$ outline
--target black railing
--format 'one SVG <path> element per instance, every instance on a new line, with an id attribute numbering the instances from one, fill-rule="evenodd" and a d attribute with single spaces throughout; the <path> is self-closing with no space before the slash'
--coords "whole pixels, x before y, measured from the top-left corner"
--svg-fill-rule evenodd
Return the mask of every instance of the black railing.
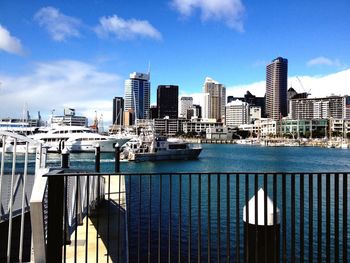
<path id="1" fill-rule="evenodd" d="M 127 261 L 132 262 L 302 262 L 347 262 L 350 249 L 348 243 L 349 234 L 348 181 L 350 173 L 260 173 L 147 173 L 141 174 L 99 173 L 87 174 L 65 173 L 57 175 L 62 178 L 75 177 L 105 176 L 111 178 L 118 175 L 119 187 L 125 180 L 125 190 L 117 192 L 119 204 L 108 190 L 105 195 L 105 203 L 115 202 L 118 209 L 118 223 L 112 220 L 110 203 L 107 206 L 107 219 L 103 221 L 107 226 L 101 226 L 101 219 L 96 226 L 96 242 L 104 242 L 107 247 L 107 258 L 96 251 L 96 262 L 102 262 L 103 258 L 117 262 Z M 111 226 L 117 226 L 118 237 L 116 242 L 110 242 Z M 121 206 L 121 194 L 126 194 L 126 211 Z M 78 261 L 88 260 L 88 249 L 86 245 L 84 258 L 73 257 Z M 122 236 L 124 226 L 127 234 L 127 243 Z M 107 237 L 103 240 L 102 228 L 107 229 Z M 125 212 L 126 224 L 120 225 Z M 86 227 L 86 240 L 90 238 Z M 96 209 L 94 217 L 95 216 L 102 210 Z M 111 180 L 107 180 L 109 190 Z M 56 229 L 65 229 L 62 225 Z M 258 197 L 249 202 L 253 196 Z M 62 252 L 61 247 L 57 251 Z"/>

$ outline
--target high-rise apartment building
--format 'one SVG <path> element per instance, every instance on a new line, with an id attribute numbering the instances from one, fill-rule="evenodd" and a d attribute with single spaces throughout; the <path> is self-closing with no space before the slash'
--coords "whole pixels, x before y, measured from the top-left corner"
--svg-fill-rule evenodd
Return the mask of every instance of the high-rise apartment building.
<path id="1" fill-rule="evenodd" d="M 216 121 L 220 121 L 224 119 L 225 115 L 226 90 L 225 86 L 212 79 L 208 77 L 207 77 L 204 84 L 203 88 L 203 92 L 207 94 L 209 94 L 208 101 L 208 106 L 207 104 L 208 109 L 206 109 L 202 112 L 207 112 L 208 114 L 208 118 L 212 118 L 218 120 Z"/>
<path id="2" fill-rule="evenodd" d="M 337 119 L 344 119 L 348 118 L 347 113 L 347 108 L 350 107 L 350 97 L 346 96 L 331 96 L 333 97 L 319 98 L 308 98 L 290 99 L 290 115 L 292 119 L 326 119 L 331 117 Z"/>
<path id="3" fill-rule="evenodd" d="M 249 118 L 249 104 L 240 100 L 234 100 L 236 101 L 232 101 L 226 105 L 226 113 L 225 118 L 226 116 L 226 126 L 231 127 L 237 127 L 240 125 L 244 124 L 248 124 Z"/>
<path id="4" fill-rule="evenodd" d="M 266 70 L 266 113 L 267 117 L 276 120 L 280 119 L 282 117 L 287 116 L 287 89 L 288 67 L 288 60 L 279 56 L 278 58 L 274 59 L 271 63 L 267 65 Z"/>
<path id="5" fill-rule="evenodd" d="M 177 119 L 178 117 L 178 93 L 179 89 L 177 85 L 159 85 L 157 91 L 157 102 L 158 114 L 158 118 L 163 118 L 167 116 L 171 119 Z"/>
<path id="6" fill-rule="evenodd" d="M 150 102 L 150 90 L 151 86 L 150 81 L 150 74 L 134 72 L 130 74 L 129 79 L 125 80 L 125 86 L 124 84 L 125 89 L 124 104 L 125 111 L 133 110 L 135 116 L 134 121 L 137 119 L 149 119 L 150 115 L 149 116 Z"/>
<path id="7" fill-rule="evenodd" d="M 124 114 L 123 115 L 124 107 L 124 99 L 121 97 L 115 97 L 113 100 L 113 107 L 112 124 L 118 125 L 122 125 L 124 124 L 123 120 Z"/>
<path id="8" fill-rule="evenodd" d="M 191 97 L 186 97 L 184 96 L 180 98 L 180 114 L 179 118 L 180 117 L 186 118 L 187 112 L 188 109 L 192 109 L 191 108 L 193 105 L 193 98 Z"/>

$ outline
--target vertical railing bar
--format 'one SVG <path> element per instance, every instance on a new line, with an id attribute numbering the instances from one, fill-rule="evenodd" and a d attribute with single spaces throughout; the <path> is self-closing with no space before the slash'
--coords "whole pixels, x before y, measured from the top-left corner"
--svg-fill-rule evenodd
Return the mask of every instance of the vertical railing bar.
<path id="1" fill-rule="evenodd" d="M 162 217 L 161 216 L 162 196 L 162 175 L 159 175 L 159 213 L 158 230 L 158 263 L 161 263 L 161 221 Z"/>
<path id="2" fill-rule="evenodd" d="M 68 221 L 68 208 L 67 204 L 68 184 L 68 178 L 66 175 L 64 178 L 65 185 L 64 183 L 64 207 L 63 205 L 64 211 L 64 244 L 63 242 L 64 248 L 64 254 L 63 252 L 64 260 L 63 258 L 64 263 L 66 263 L 67 247 L 66 249 L 67 241 L 67 234 L 69 234 L 68 231 L 68 226 L 67 226 L 69 222 Z"/>
<path id="3" fill-rule="evenodd" d="M 179 177 L 179 219 L 178 236 L 178 263 L 182 262 L 181 261 L 181 236 L 182 220 L 181 222 L 182 216 L 182 195 L 181 197 L 182 191 L 182 174 L 180 174 Z"/>
<path id="4" fill-rule="evenodd" d="M 330 262 L 330 175 L 328 172 L 326 175 L 326 261 L 329 262 Z"/>
<path id="5" fill-rule="evenodd" d="M 267 175 L 265 172 L 263 176 L 264 182 L 264 244 L 265 242 L 264 249 L 264 261 L 267 262 L 268 262 L 267 251 L 268 251 L 267 248 L 268 241 L 267 236 L 267 213 L 268 215 L 267 206 L 267 197 L 268 193 L 267 182 Z"/>
<path id="6" fill-rule="evenodd" d="M 127 229 L 129 237 L 130 236 L 131 230 L 130 226 L 131 224 L 131 212 L 130 214 L 131 206 L 131 196 L 132 190 L 131 192 L 132 183 L 131 185 L 132 176 L 130 175 L 127 176 L 129 184 L 128 190 L 128 194 L 127 203 L 128 201 L 127 208 L 127 212 L 128 224 Z M 130 257 L 131 254 L 131 247 L 129 244 L 128 249 L 128 253 Z M 128 238 L 129 240 L 131 239 L 129 238 Z"/>
<path id="7" fill-rule="evenodd" d="M 302 174 L 298 175 L 300 176 L 300 262 L 304 262 L 304 189 L 304 176 L 306 176 L 306 174 Z"/>
<path id="8" fill-rule="evenodd" d="M 227 230 L 226 239 L 226 262 L 229 262 L 230 260 L 230 174 L 226 174 L 226 226 Z"/>
<path id="9" fill-rule="evenodd" d="M 9 220 L 8 233 L 7 252 L 7 263 L 9 263 L 11 259 L 11 251 L 12 231 L 12 216 L 13 198 L 13 194 L 14 180 L 16 164 L 16 154 L 17 142 L 17 138 L 14 138 L 14 143 L 13 154 L 12 165 L 11 184 L 9 206 Z M 5 145 L 2 146 L 5 147 Z"/>
<path id="10" fill-rule="evenodd" d="M 286 255 L 287 257 L 286 251 L 287 247 L 286 249 L 286 175 L 284 172 L 282 175 L 282 259 L 283 263 L 287 262 L 286 261 Z"/>
<path id="11" fill-rule="evenodd" d="M 291 262 L 295 262 L 295 193 L 295 173 L 291 174 Z"/>
<path id="12" fill-rule="evenodd" d="M 89 220 L 89 211 L 90 203 L 89 205 L 90 184 L 90 176 L 88 175 L 86 179 L 87 180 L 86 185 L 87 190 L 86 205 L 86 233 L 85 233 L 86 235 L 85 240 L 86 238 L 85 245 L 85 262 L 87 263 L 88 261 L 88 243 L 89 245 L 88 238 Z"/>
<path id="13" fill-rule="evenodd" d="M 322 174 L 318 174 L 317 188 L 318 197 L 317 198 L 318 208 L 317 206 L 318 214 L 318 230 L 317 228 L 318 236 L 318 262 L 321 262 L 322 260 Z"/>
<path id="14" fill-rule="evenodd" d="M 258 242 L 258 216 L 259 218 L 258 211 L 258 174 L 255 174 L 254 177 L 254 188 L 255 202 L 254 206 L 255 224 L 255 263 L 257 263 L 259 262 L 258 253 L 259 255 L 258 250 L 259 245 Z"/>
<path id="15" fill-rule="evenodd" d="M 220 263 L 220 228 L 220 212 L 221 214 L 220 207 L 220 174 L 217 174 L 217 262 Z"/>
<path id="16" fill-rule="evenodd" d="M 248 226 L 250 222 L 249 219 L 249 174 L 245 174 L 245 195 L 246 209 L 246 213 L 245 236 L 245 261 L 248 262 L 249 262 L 249 241 Z"/>
<path id="17" fill-rule="evenodd" d="M 107 206 L 107 249 L 106 247 L 107 253 L 107 259 L 106 257 L 107 263 L 109 262 L 110 252 L 110 213 L 111 199 L 110 195 L 111 193 L 111 189 L 110 182 L 111 176 L 109 175 L 107 176 L 108 180 L 108 190 L 107 199 L 108 197 Z"/>
<path id="18" fill-rule="evenodd" d="M 273 243 L 276 250 L 274 254 L 274 263 L 280 262 L 279 261 L 279 242 L 277 242 L 278 238 L 277 237 L 279 234 L 277 230 L 277 206 L 278 202 L 277 197 L 277 175 L 275 172 L 273 175 L 273 216 L 274 234 L 274 243 Z"/>
<path id="19" fill-rule="evenodd" d="M 100 183 L 101 177 L 99 176 L 97 176 L 97 195 L 96 218 L 96 262 L 99 262 L 99 216 L 100 194 L 100 187 L 101 181 Z M 100 147 L 98 146 L 96 146 L 95 151 L 95 172 L 98 173 L 100 172 Z"/>
<path id="20" fill-rule="evenodd" d="M 334 199 L 334 233 L 335 231 L 334 238 L 334 262 L 339 262 L 339 178 L 340 174 L 336 173 L 338 174 L 334 174 Z"/>
<path id="21" fill-rule="evenodd" d="M 310 173 L 309 176 L 309 194 L 308 192 L 309 198 L 309 247 L 308 245 L 309 253 L 309 262 L 312 263 L 313 261 L 313 220 L 313 176 L 315 175 Z"/>
<path id="22" fill-rule="evenodd" d="M 77 241 L 78 223 L 78 203 L 79 197 L 78 199 L 79 191 L 79 177 L 76 177 L 75 197 L 75 232 L 74 249 L 74 262 L 77 262 Z"/>
<path id="23" fill-rule="evenodd" d="M 240 261 L 240 219 L 240 212 L 239 214 L 240 206 L 240 202 L 239 204 L 240 197 L 239 193 L 240 185 L 240 179 L 239 181 L 240 174 L 236 174 L 236 216 L 236 224 L 235 222 L 236 228 L 236 232 L 235 236 L 236 240 L 236 262 L 239 263 Z M 228 174 L 228 185 L 230 180 Z M 229 238 L 229 242 L 230 240 L 230 237 L 228 237 Z M 230 245 L 230 242 L 227 243 Z M 228 205 L 228 209 L 230 208 Z M 229 212 L 228 210 L 228 214 L 230 214 Z M 226 261 L 229 262 L 229 261 L 230 260 Z M 229 221 L 230 223 L 230 220 Z"/>
<path id="24" fill-rule="evenodd" d="M 197 254 L 198 252 L 197 261 L 199 263 L 201 262 L 201 176 L 202 175 L 198 174 L 198 240 L 198 249 Z"/>
<path id="25" fill-rule="evenodd" d="M 151 261 L 151 212 L 152 208 L 151 189 L 152 191 L 151 185 L 152 177 L 153 176 L 149 175 L 149 210 L 148 227 L 148 263 L 152 262 Z"/>
<path id="26" fill-rule="evenodd" d="M 137 175 L 139 176 L 139 195 L 138 212 L 138 232 L 137 249 L 137 262 L 140 263 L 141 261 L 140 255 L 141 245 L 140 241 L 141 237 L 141 204 L 142 196 L 141 192 L 142 188 L 142 179 L 141 175 Z"/>
<path id="27" fill-rule="evenodd" d="M 211 196 L 210 192 L 211 184 L 211 174 L 208 174 L 208 203 L 207 220 L 207 243 L 208 241 L 207 250 L 207 262 L 210 262 L 211 260 L 211 226 L 210 228 L 211 220 L 211 209 L 210 211 L 211 205 L 210 206 Z"/>
<path id="28" fill-rule="evenodd" d="M 117 238 L 117 258 L 119 263 L 120 261 L 120 240 L 121 236 L 120 231 L 120 224 L 121 218 L 120 213 L 122 208 L 120 194 L 121 196 L 121 175 L 119 174 L 118 177 L 118 202 L 117 225 L 117 229 L 118 233 Z M 118 173 L 120 172 L 120 148 L 118 144 L 116 144 L 115 147 L 115 173 Z"/>
<path id="29" fill-rule="evenodd" d="M 172 231 L 172 174 L 169 174 L 169 209 L 169 213 L 168 230 L 168 263 L 172 262 L 171 261 L 171 251 L 172 237 L 171 239 Z"/>
<path id="30" fill-rule="evenodd" d="M 22 190 L 22 195 L 21 214 L 21 221 L 20 234 L 19 253 L 19 262 L 22 263 L 23 246 L 24 226 L 24 220 L 25 212 L 24 214 L 25 206 L 24 208 L 26 193 L 25 189 L 26 187 L 27 174 L 28 164 L 28 150 L 29 144 L 30 143 L 26 142 L 26 147 L 24 165 L 23 179 Z M 0 196 L 1 198 L 1 194 Z"/>
<path id="31" fill-rule="evenodd" d="M 188 240 L 188 263 L 191 263 L 191 239 L 192 217 L 191 213 L 192 199 L 192 176 L 193 175 L 189 174 L 189 197 L 188 214 L 189 219 L 188 232 L 189 235 Z"/>
<path id="32" fill-rule="evenodd" d="M 343 262 L 346 262 L 347 260 L 348 241 L 347 238 L 348 233 L 347 229 L 348 227 L 347 225 L 348 219 L 347 220 L 348 215 L 348 200 L 347 202 L 348 194 L 348 175 L 350 174 L 344 173 L 343 176 L 343 242 L 342 240 L 343 246 Z"/>
<path id="33" fill-rule="evenodd" d="M 4 173 L 5 157 L 5 148 L 6 136 L 2 136 L 2 146 L 3 144 L 2 151 L 1 160 L 0 177 L 0 196 L 2 196 L 2 181 L 4 177 Z M 1 216 L 2 204 L 2 203 L 0 203 L 0 214 Z"/>

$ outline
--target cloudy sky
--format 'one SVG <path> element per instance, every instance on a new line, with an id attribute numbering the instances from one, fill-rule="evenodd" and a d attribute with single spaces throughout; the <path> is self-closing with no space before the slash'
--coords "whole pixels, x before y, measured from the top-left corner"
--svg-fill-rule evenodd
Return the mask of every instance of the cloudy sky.
<path id="1" fill-rule="evenodd" d="M 112 100 L 113 96 L 123 96 L 123 82 L 132 71 L 145 72 L 151 64 L 152 104 L 156 101 L 156 87 L 161 84 L 176 84 L 180 86 L 180 94 L 199 96 L 206 75 L 226 85 L 228 95 L 242 95 L 248 90 L 257 95 L 265 95 L 265 68 L 267 63 L 279 55 L 289 59 L 289 85 L 300 91 L 310 91 L 313 96 L 325 96 L 333 94 L 350 94 L 350 36 L 349 32 L 350 18 L 350 3 L 346 0 L 329 1 L 319 0 L 302 1 L 252 0 L 154 0 L 145 2 L 133 0 L 55 1 L 4 1 L 0 2 L 0 117 L 20 117 L 25 104 L 34 116 L 39 109 L 45 117 L 54 109 L 56 113 L 62 113 L 65 106 L 76 108 L 78 113 L 93 117 L 96 111 L 103 116 L 106 123 L 111 121 Z"/>

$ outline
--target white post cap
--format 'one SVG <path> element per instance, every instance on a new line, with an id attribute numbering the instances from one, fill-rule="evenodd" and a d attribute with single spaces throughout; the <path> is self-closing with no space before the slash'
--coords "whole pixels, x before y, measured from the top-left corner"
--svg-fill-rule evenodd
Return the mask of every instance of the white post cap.
<path id="1" fill-rule="evenodd" d="M 265 225 L 264 216 L 265 208 L 264 201 L 265 193 L 264 195 L 264 191 L 261 187 L 257 193 L 258 203 L 258 225 Z M 271 199 L 267 196 L 267 204 L 266 202 L 267 210 L 267 223 L 266 225 L 270 226 L 274 225 L 273 218 L 273 203 Z M 255 196 L 253 196 L 249 201 L 249 218 L 248 223 L 251 224 L 255 224 Z M 280 224 L 280 211 L 276 206 L 276 224 Z M 243 209 L 243 221 L 247 223 L 246 216 L 246 206 L 244 206 Z"/>

